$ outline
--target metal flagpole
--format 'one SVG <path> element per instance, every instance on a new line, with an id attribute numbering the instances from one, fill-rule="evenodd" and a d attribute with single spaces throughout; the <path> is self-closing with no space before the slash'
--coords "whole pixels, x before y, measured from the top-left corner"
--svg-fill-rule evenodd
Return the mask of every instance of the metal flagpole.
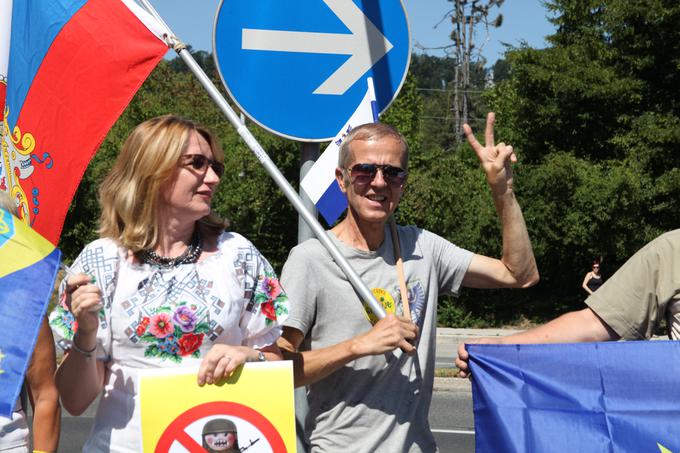
<path id="1" fill-rule="evenodd" d="M 233 110 L 202 69 L 187 50 L 185 44 L 176 37 L 169 27 L 148 0 L 139 0 L 145 8 L 163 27 L 166 31 L 165 37 L 168 43 L 178 54 L 197 78 L 209 95 L 224 114 L 272 178 L 321 242 L 344 272 L 365 303 L 369 306 L 376 317 L 380 319 L 384 318 L 386 314 L 382 306 L 376 299 L 368 288 L 328 236 L 316 217 L 306 208 L 301 198 L 273 162 L 259 143 Z"/>

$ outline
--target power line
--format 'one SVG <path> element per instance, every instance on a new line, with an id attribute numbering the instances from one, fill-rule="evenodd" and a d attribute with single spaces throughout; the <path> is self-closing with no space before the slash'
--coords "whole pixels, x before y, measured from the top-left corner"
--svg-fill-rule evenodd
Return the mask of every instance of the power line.
<path id="1" fill-rule="evenodd" d="M 416 88 L 416 91 L 434 91 L 445 92 L 454 93 L 458 90 L 452 89 L 430 88 Z M 482 93 L 486 90 L 462 90 L 459 92 L 474 93 Z"/>

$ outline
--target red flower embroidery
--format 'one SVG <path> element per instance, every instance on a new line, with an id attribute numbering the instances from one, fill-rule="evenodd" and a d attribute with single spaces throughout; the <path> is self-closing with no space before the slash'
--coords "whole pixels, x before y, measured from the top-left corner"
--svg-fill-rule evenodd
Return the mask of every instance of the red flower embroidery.
<path id="1" fill-rule="evenodd" d="M 189 355 L 196 351 L 201 345 L 203 341 L 204 335 L 203 333 L 197 335 L 193 333 L 187 333 L 181 337 L 178 341 L 178 345 L 180 350 L 180 355 L 185 356 Z"/>
<path id="2" fill-rule="evenodd" d="M 144 317 L 141 321 L 139 325 L 137 326 L 136 331 L 137 336 L 141 336 L 145 333 L 146 329 L 146 328 L 150 322 L 150 321 L 149 317 Z"/>
<path id="3" fill-rule="evenodd" d="M 275 322 L 277 318 L 274 306 L 272 299 L 270 299 L 265 302 L 261 304 L 261 311 L 266 317 L 267 318 Z"/>

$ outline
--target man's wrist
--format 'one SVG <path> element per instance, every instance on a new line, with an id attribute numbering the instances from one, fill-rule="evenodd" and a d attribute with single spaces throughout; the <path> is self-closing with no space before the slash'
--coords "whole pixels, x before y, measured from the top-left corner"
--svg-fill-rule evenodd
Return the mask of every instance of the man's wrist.
<path id="1" fill-rule="evenodd" d="M 348 352 L 350 361 L 363 357 L 370 354 L 366 350 L 361 340 L 357 338 L 352 338 L 354 339 L 349 340 L 348 347 Z"/>
<path id="2" fill-rule="evenodd" d="M 511 187 L 507 187 L 502 190 L 494 190 L 492 187 L 492 196 L 494 199 L 501 200 L 505 201 L 514 199 L 514 192 L 512 188 Z"/>

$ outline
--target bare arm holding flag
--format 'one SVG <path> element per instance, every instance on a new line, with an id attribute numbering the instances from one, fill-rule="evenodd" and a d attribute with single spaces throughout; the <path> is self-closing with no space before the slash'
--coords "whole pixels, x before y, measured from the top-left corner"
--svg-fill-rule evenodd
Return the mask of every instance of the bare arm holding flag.
<path id="1" fill-rule="evenodd" d="M 521 333 L 505 337 L 479 339 L 477 343 L 558 343 L 614 341 L 619 339 L 632 340 L 650 339 L 656 332 L 662 320 L 666 320 L 669 338 L 680 341 L 680 319 L 677 296 L 680 292 L 680 285 L 677 278 L 677 270 L 680 265 L 680 230 L 675 230 L 657 237 L 637 252 L 608 280 L 586 300 L 587 308 L 567 313 L 545 324 Z M 464 344 L 460 344 L 456 363 L 462 377 L 469 376 L 469 355 Z"/>
<path id="2" fill-rule="evenodd" d="M 28 386 L 29 395 L 33 409 L 33 419 L 32 430 L 34 450 L 48 452 L 56 451 L 59 443 L 61 420 L 61 411 L 58 392 L 54 380 L 54 374 L 56 369 L 54 340 L 46 319 L 43 318 L 31 362 L 26 374 L 26 379 Z"/>
<path id="3" fill-rule="evenodd" d="M 312 384 L 330 375 L 348 363 L 363 357 L 388 353 L 400 347 L 405 353 L 411 353 L 415 351 L 413 344 L 416 340 L 418 335 L 418 328 L 410 320 L 400 316 L 389 315 L 377 322 L 375 326 L 364 334 L 335 345 L 322 349 L 298 352 L 304 336 L 299 330 L 286 326 L 278 342 L 279 346 L 283 352 L 284 359 L 292 360 L 294 364 L 296 387 Z"/>

